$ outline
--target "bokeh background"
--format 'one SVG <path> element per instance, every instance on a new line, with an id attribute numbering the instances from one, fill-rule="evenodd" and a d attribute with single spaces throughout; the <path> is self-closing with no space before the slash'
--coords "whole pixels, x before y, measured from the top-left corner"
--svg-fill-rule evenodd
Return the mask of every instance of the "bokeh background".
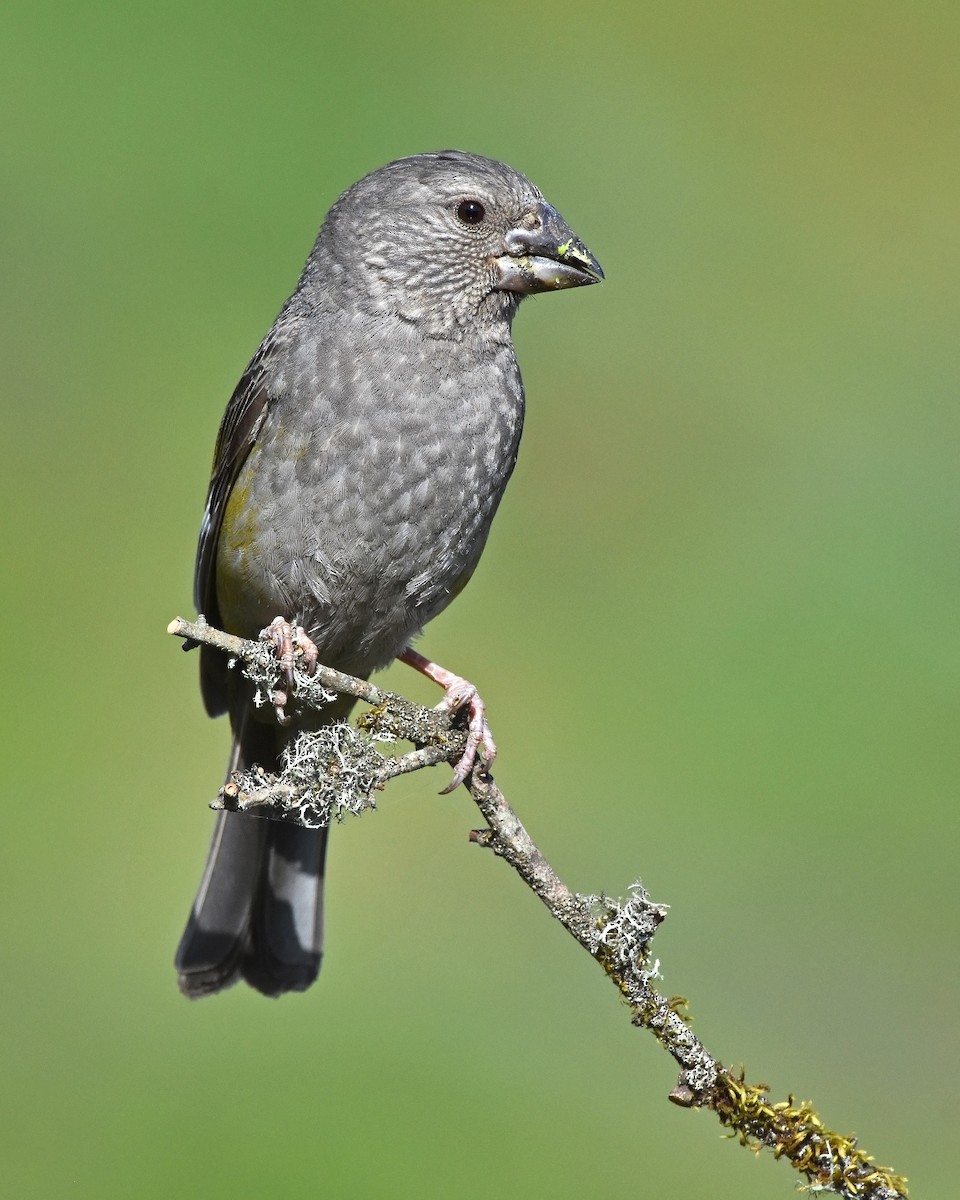
<path id="1" fill-rule="evenodd" d="M 521 461 L 476 579 L 422 645 L 482 685 L 501 749 L 497 778 L 560 873 L 577 889 L 621 895 L 637 876 L 672 911 L 656 942 L 667 992 L 689 997 L 698 1032 L 719 1057 L 818 1105 L 825 1119 L 912 1179 L 914 1195 L 946 1195 L 956 1166 L 950 1081 L 957 1068 L 958 486 L 958 10 L 944 4 L 895 2 L 506 4 L 87 3 L 14 0 L 0 42 L 4 611 L 2 911 L 2 1172 L 9 1196 L 575 1197 L 628 1193 L 756 1198 L 792 1194 L 792 1172 L 724 1141 L 713 1118 L 669 1106 L 674 1064 L 630 1024 L 612 989 L 504 866 L 466 841 L 476 817 L 464 795 L 438 798 L 442 772 L 394 784 L 376 814 L 336 829 L 330 865 L 327 962 L 314 991 L 273 1004 L 243 989 L 191 1006 L 178 996 L 170 961 L 202 865 L 228 734 L 202 715 L 192 659 L 163 633 L 172 615 L 189 612 L 194 545 L 218 420 L 236 379 L 295 280 L 326 208 L 355 178 L 395 156 L 453 145 L 504 158 L 536 180 L 607 267 L 605 286 L 527 303 L 515 327 L 530 403 Z M 427 701 L 430 688 L 396 670 L 388 681 Z"/>

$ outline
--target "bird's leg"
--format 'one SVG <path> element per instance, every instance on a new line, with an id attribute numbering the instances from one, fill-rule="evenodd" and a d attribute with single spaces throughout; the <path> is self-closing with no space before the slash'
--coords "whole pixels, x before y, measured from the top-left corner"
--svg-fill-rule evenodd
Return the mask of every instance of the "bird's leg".
<path id="1" fill-rule="evenodd" d="M 467 706 L 469 713 L 467 743 L 463 754 L 454 769 L 454 775 L 449 785 L 439 794 L 448 794 L 462 784 L 474 767 L 479 752 L 484 769 L 488 771 L 497 753 L 497 748 L 486 719 L 484 702 L 479 695 L 476 686 L 426 658 L 408 646 L 399 657 L 404 662 L 445 689 L 444 700 L 436 707 L 440 711 L 454 713 Z"/>
<path id="2" fill-rule="evenodd" d="M 293 670 L 299 653 L 306 675 L 312 674 L 318 661 L 318 649 L 301 625 L 295 626 L 281 616 L 277 616 L 269 625 L 260 631 L 259 638 L 273 646 L 277 652 L 280 668 L 291 688 L 294 681 Z M 279 724 L 289 724 L 290 718 L 285 709 L 289 694 L 286 690 L 278 688 L 271 694 Z"/>

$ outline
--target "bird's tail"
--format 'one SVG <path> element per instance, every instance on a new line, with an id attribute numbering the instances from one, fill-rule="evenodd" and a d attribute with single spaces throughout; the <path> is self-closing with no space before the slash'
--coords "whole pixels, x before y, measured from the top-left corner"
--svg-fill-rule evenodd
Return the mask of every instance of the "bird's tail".
<path id="1" fill-rule="evenodd" d="M 243 814 L 220 812 L 216 824 L 202 880 L 175 958 L 181 992 L 192 999 L 218 992 L 241 978 L 267 996 L 308 989 L 318 976 L 322 955 L 324 866 L 328 829 L 309 829 Z M 258 764 L 268 770 L 279 768 L 275 729 L 250 719 L 240 722 L 235 732 L 230 771 Z"/>

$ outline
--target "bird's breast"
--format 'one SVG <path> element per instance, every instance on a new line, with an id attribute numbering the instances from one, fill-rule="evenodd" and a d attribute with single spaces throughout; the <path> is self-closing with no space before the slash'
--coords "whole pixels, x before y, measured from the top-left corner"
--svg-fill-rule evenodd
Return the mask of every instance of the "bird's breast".
<path id="1" fill-rule="evenodd" d="M 366 672 L 391 660 L 453 598 L 473 572 L 516 458 L 523 417 L 523 390 L 511 346 L 499 344 L 486 349 L 443 342 L 416 347 L 408 339 L 397 346 L 367 346 L 364 352 L 328 348 L 325 356 L 291 353 L 257 443 L 237 478 L 228 506 L 218 553 L 218 595 L 224 614 L 233 609 L 249 628 L 280 614 L 301 620 L 331 664 Z"/>

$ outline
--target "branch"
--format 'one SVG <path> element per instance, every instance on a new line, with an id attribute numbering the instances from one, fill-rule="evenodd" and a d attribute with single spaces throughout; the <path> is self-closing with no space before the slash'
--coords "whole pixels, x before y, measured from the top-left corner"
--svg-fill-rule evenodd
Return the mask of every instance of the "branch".
<path id="1" fill-rule="evenodd" d="M 789 1161 L 804 1178 L 810 1192 L 830 1192 L 850 1200 L 907 1200 L 906 1179 L 876 1165 L 852 1137 L 828 1129 L 808 1102 L 770 1101 L 765 1084 L 751 1084 L 711 1055 L 689 1027 L 684 998 L 660 996 L 651 983 L 658 977 L 658 962 L 650 957 L 651 942 L 668 909 L 652 902 L 638 881 L 624 902 L 571 892 L 546 860 L 490 775 L 477 767 L 466 783 L 487 827 L 470 833 L 472 843 L 488 848 L 510 865 L 570 934 L 594 958 L 628 1004 L 633 1025 L 648 1030 L 681 1068 L 669 1100 L 684 1108 L 709 1108 L 746 1146 L 758 1151 L 764 1146 Z M 320 711 L 338 693 L 352 696 L 374 706 L 357 720 L 359 730 L 343 722 L 296 734 L 278 777 L 259 768 L 232 775 L 212 806 L 317 827 L 375 806 L 376 795 L 390 778 L 442 762 L 456 762 L 464 751 L 465 733 L 449 716 L 319 664 L 309 677 L 294 668 L 294 685 L 281 687 L 302 710 Z M 212 628 L 200 617 L 195 624 L 177 617 L 167 631 L 186 640 L 186 649 L 199 642 L 222 649 L 255 684 L 258 703 L 271 703 L 281 680 L 275 652 L 262 642 L 246 641 Z M 373 743 L 411 741 L 417 749 L 406 755 L 383 756 Z"/>

